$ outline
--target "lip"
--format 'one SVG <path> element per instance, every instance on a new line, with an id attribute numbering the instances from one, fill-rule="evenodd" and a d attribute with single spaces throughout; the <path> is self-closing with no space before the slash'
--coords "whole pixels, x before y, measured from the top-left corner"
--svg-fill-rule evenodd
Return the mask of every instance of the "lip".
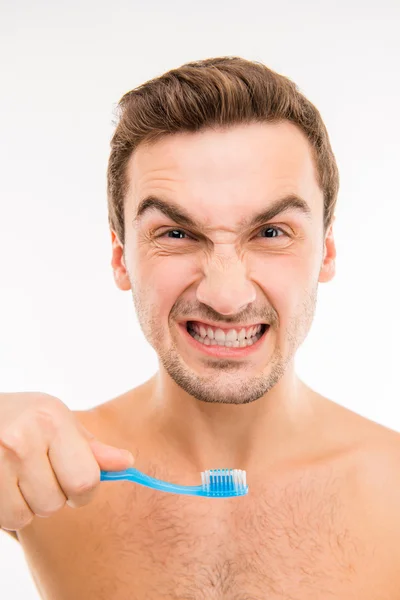
<path id="1" fill-rule="evenodd" d="M 260 339 L 250 346 L 242 348 L 238 348 L 218 346 L 208 346 L 199 342 L 189 334 L 186 327 L 186 323 L 178 325 L 179 326 L 187 340 L 193 348 L 209 356 L 220 358 L 244 358 L 256 352 L 265 340 L 268 334 L 269 328 L 268 326 L 266 330 Z"/>

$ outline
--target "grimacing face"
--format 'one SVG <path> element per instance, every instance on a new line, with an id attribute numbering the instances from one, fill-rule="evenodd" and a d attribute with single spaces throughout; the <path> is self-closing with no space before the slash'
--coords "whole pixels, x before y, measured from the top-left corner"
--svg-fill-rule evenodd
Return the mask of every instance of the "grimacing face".
<path id="1" fill-rule="evenodd" d="M 158 354 L 160 365 L 179 386 L 199 400 L 217 403 L 242 404 L 254 401 L 265 394 L 293 368 L 293 356 L 309 331 L 315 310 L 318 283 L 331 280 L 335 267 L 335 247 L 331 226 L 324 236 L 323 223 L 323 194 L 317 183 L 316 173 L 309 144 L 301 130 L 289 122 L 238 125 L 224 130 L 214 129 L 168 136 L 149 145 L 139 145 L 128 163 L 129 190 L 125 202 L 125 244 L 124 249 L 112 230 L 114 278 L 120 290 L 131 290 L 140 324 L 146 338 Z M 188 321 L 204 322 L 225 329 L 262 324 L 265 332 L 247 353 L 240 348 L 227 348 L 222 356 L 210 355 L 210 348 L 193 339 L 187 328 Z M 173 205 L 186 215 L 186 221 L 165 212 L 153 202 L 154 198 Z M 150 198 L 138 212 L 139 205 Z"/>

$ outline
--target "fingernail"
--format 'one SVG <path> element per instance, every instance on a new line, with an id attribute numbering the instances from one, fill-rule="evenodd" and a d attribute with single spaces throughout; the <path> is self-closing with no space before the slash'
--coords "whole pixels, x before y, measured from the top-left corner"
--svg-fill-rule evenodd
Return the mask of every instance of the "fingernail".
<path id="1" fill-rule="evenodd" d="M 134 458 L 131 452 L 130 452 L 126 450 L 121 450 L 121 453 L 124 458 L 128 460 L 130 464 L 133 464 L 134 462 Z"/>

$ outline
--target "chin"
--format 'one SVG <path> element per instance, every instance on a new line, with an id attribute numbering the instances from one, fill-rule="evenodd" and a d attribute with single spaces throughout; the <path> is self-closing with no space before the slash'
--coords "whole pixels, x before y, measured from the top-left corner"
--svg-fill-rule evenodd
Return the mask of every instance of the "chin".
<path id="1" fill-rule="evenodd" d="M 232 365 L 232 361 L 226 361 L 228 365 L 224 366 L 221 360 L 218 364 L 218 371 L 215 367 L 215 360 L 211 369 L 206 367 L 200 372 L 189 367 L 175 351 L 167 351 L 160 356 L 161 362 L 167 374 L 180 388 L 193 397 L 202 402 L 221 404 L 239 405 L 252 403 L 269 393 L 283 376 L 285 371 L 281 361 L 276 357 L 265 371 L 261 373 L 248 373 L 243 366 L 236 364 Z"/>

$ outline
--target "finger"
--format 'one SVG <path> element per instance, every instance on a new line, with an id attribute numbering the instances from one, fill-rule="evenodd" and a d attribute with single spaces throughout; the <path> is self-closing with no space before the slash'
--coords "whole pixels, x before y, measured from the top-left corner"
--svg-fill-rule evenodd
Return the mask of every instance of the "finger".
<path id="1" fill-rule="evenodd" d="M 78 429 L 73 421 L 63 421 L 62 425 L 56 431 L 50 443 L 48 453 L 49 459 L 63 493 L 68 499 L 67 503 L 71 506 L 76 507 L 83 506 L 91 501 L 100 482 L 100 469 L 88 442 Z"/>
<path id="2" fill-rule="evenodd" d="M 88 443 L 101 470 L 110 471 L 114 471 L 123 470 L 134 465 L 134 459 L 131 453 L 126 450 L 116 448 L 103 443 L 97 440 L 94 440 Z"/>
<path id="3" fill-rule="evenodd" d="M 0 476 L 0 526 L 4 529 L 11 531 L 18 531 L 30 524 L 34 517 L 34 515 L 23 497 L 18 485 L 18 481 L 14 472 L 12 472 L 11 466 L 2 460 L 2 464 Z"/>
<path id="4" fill-rule="evenodd" d="M 104 443 L 99 440 L 79 422 L 79 429 L 88 441 L 101 470 L 107 470 L 111 471 L 118 470 L 123 470 L 134 465 L 134 458 L 131 452 L 127 450 L 118 448 Z"/>
<path id="5" fill-rule="evenodd" d="M 35 449 L 28 458 L 21 462 L 17 470 L 19 488 L 27 504 L 35 515 L 42 517 L 49 517 L 54 513 L 62 509 L 65 505 L 67 498 L 60 486 L 48 457 L 47 452 Z"/>

